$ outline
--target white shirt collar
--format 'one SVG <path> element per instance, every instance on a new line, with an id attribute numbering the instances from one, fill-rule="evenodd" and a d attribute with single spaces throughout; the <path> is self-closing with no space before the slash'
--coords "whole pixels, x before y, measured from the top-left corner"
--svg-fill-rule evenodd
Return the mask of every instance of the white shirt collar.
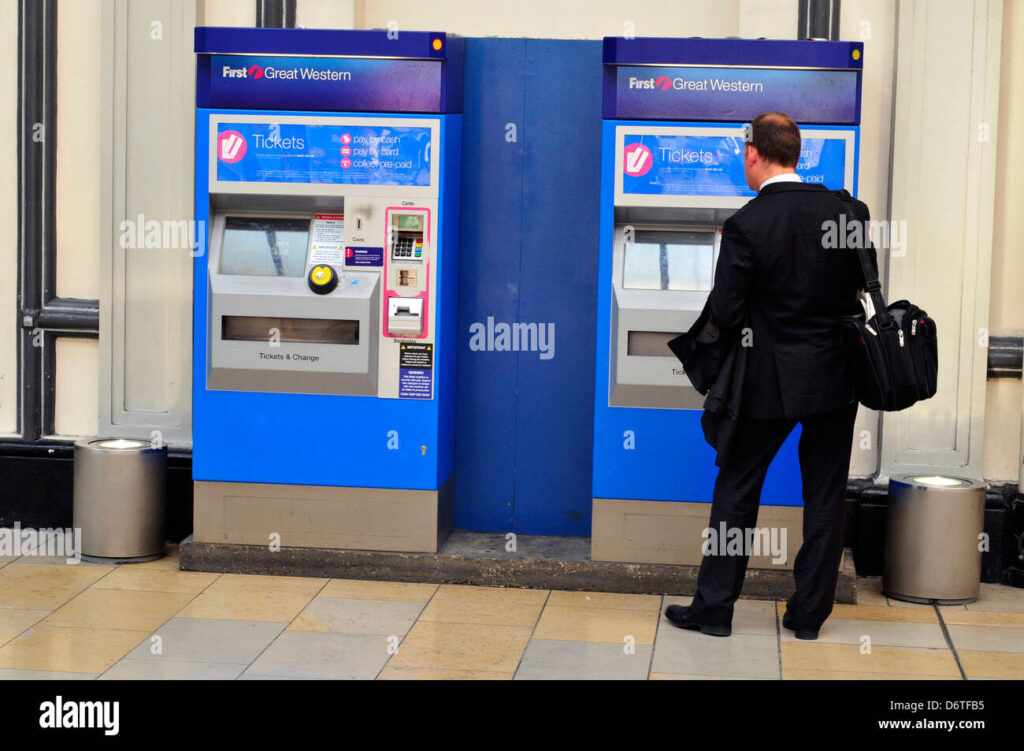
<path id="1" fill-rule="evenodd" d="M 802 182 L 800 176 L 794 172 L 792 173 L 785 173 L 777 175 L 763 182 L 758 189 L 759 193 L 766 186 L 774 183 L 791 182 Z"/>

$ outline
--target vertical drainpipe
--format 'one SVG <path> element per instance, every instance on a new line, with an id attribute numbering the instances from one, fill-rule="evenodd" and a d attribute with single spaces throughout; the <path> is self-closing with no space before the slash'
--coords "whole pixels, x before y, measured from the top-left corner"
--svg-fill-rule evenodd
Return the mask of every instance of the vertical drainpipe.
<path id="1" fill-rule="evenodd" d="M 840 0 L 799 0 L 798 25 L 797 39 L 816 39 L 839 40 Z"/>
<path id="2" fill-rule="evenodd" d="M 256 26 L 264 28 L 295 28 L 296 0 L 256 0 Z"/>

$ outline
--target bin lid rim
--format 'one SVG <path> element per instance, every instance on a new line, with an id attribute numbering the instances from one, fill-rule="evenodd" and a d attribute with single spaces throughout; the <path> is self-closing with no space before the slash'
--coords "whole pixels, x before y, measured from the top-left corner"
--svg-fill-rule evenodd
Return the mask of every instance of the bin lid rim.
<path id="1" fill-rule="evenodd" d="M 983 481 L 976 480 L 950 473 L 926 470 L 892 477 L 889 481 L 911 486 L 920 487 L 938 491 L 947 490 L 960 490 L 985 488 L 987 484 Z"/>
<path id="2" fill-rule="evenodd" d="M 112 436 L 103 436 L 92 438 L 87 438 L 76 442 L 76 447 L 118 452 L 162 451 L 166 451 L 166 445 L 155 446 L 152 442 L 143 439 Z"/>

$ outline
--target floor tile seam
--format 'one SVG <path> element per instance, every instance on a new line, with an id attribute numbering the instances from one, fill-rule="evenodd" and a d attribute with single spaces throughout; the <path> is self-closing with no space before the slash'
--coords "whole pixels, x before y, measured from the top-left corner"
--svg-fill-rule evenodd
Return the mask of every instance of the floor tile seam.
<path id="1" fill-rule="evenodd" d="M 278 632 L 259 652 L 246 666 L 234 680 L 239 680 L 258 659 L 280 638 L 282 634 L 286 633 L 291 625 L 309 605 L 329 584 L 331 580 L 328 576 L 324 582 L 307 600 L 289 621 L 283 623 L 282 627 Z M 273 623 L 282 623 L 276 621 Z"/>
<path id="2" fill-rule="evenodd" d="M 551 600 L 552 590 L 547 590 L 547 594 L 542 605 L 528 637 L 525 645 L 518 657 L 515 668 L 512 672 L 511 680 L 515 680 L 519 673 L 526 653 L 535 637 L 539 624 L 547 607 Z"/>
<path id="3" fill-rule="evenodd" d="M 379 680 L 381 675 L 390 663 L 394 656 L 400 652 L 402 646 L 416 625 L 426 621 L 421 621 L 422 616 L 444 585 L 440 584 L 436 584 L 433 591 L 428 599 L 422 603 L 422 606 L 416 618 L 396 645 L 395 652 L 387 656 L 373 680 Z"/>

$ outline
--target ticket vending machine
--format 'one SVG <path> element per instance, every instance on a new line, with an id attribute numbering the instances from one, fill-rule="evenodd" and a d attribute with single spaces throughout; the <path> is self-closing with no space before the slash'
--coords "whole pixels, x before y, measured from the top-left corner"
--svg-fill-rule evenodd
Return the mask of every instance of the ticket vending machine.
<path id="1" fill-rule="evenodd" d="M 193 447 L 195 542 L 435 552 L 452 527 L 454 383 L 463 42 L 459 37 L 435 32 L 197 28 L 196 206 L 198 252 L 195 261 Z"/>
<path id="2" fill-rule="evenodd" d="M 602 162 L 594 433 L 592 559 L 601 560 L 698 564 L 716 475 L 714 451 L 705 443 L 700 423 L 704 398 L 694 390 L 666 343 L 694 323 L 712 288 L 724 221 L 755 195 L 746 185 L 743 167 L 743 125 L 764 111 L 788 112 L 801 125 L 802 152 L 797 171 L 803 180 L 856 192 L 862 58 L 861 43 L 805 41 L 605 38 L 604 47 Z M 758 526 L 786 526 L 789 567 L 800 542 L 801 487 L 794 432 L 775 460 L 765 483 Z M 768 556 L 754 556 L 751 566 L 772 566 Z"/>

